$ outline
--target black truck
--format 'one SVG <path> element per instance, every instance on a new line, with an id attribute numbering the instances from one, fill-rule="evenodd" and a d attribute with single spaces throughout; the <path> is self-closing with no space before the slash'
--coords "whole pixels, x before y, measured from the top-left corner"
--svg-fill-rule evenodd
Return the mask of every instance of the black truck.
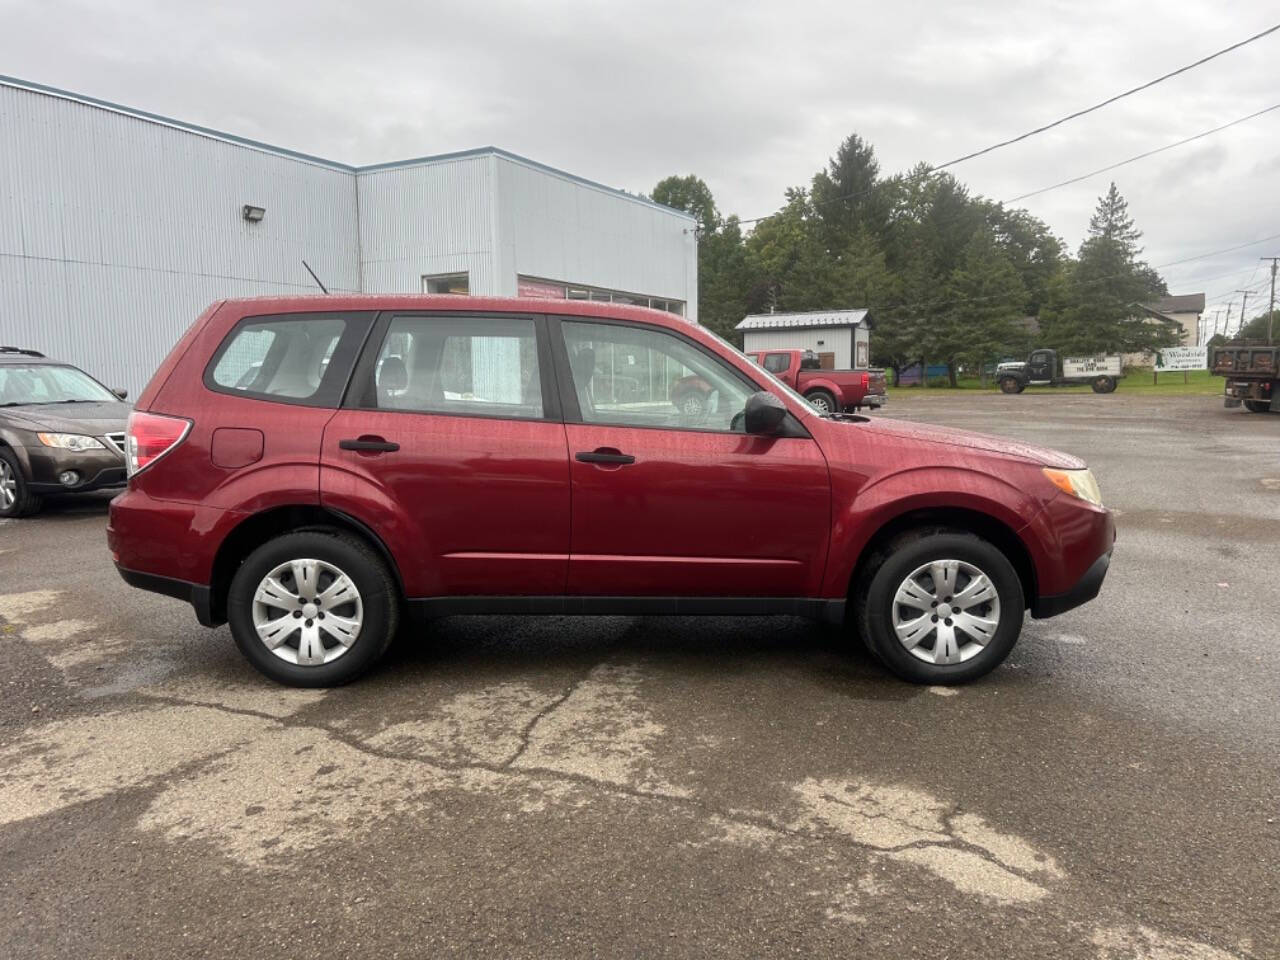
<path id="1" fill-rule="evenodd" d="M 1003 362 L 997 366 L 995 378 L 1000 390 L 1007 394 L 1019 394 L 1028 386 L 1063 386 L 1089 384 L 1095 393 L 1109 393 L 1115 390 L 1119 379 L 1123 378 L 1121 358 L 1117 355 L 1076 358 L 1060 358 L 1054 349 L 1041 348 L 1032 351 L 1027 361 Z"/>
<path id="2" fill-rule="evenodd" d="M 1262 413 L 1280 409 L 1275 404 L 1280 392 L 1280 345 L 1273 345 L 1257 340 L 1236 340 L 1214 348 L 1211 364 L 1212 373 L 1225 377 L 1224 392 L 1224 406 L 1229 408 L 1243 405 L 1249 412 Z"/>

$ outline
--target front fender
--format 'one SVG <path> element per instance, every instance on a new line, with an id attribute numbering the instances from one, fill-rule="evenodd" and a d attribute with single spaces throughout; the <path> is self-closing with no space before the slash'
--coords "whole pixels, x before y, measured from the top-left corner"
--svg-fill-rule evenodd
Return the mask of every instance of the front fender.
<path id="1" fill-rule="evenodd" d="M 823 591 L 824 597 L 843 597 L 847 592 L 853 572 L 867 545 L 887 524 L 909 513 L 924 510 L 959 509 L 981 514 L 1003 525 L 1027 545 L 1021 534 L 1031 518 L 1043 510 L 1043 505 L 1017 487 L 988 473 L 957 466 L 925 466 L 905 470 L 874 479 L 860 488 L 845 505 L 834 504 L 832 537 Z"/>

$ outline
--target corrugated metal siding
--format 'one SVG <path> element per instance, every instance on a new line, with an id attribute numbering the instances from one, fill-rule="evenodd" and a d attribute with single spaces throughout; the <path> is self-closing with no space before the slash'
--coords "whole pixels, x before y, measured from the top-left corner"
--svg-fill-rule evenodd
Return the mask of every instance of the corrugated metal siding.
<path id="1" fill-rule="evenodd" d="M 365 292 L 421 292 L 421 276 L 468 271 L 471 293 L 497 295 L 508 293 L 497 276 L 493 236 L 494 196 L 492 177 L 493 157 L 479 156 L 356 173 L 360 212 L 361 267 Z"/>
<path id="2" fill-rule="evenodd" d="M 764 331 L 748 330 L 744 332 L 744 352 L 777 349 L 808 349 L 817 352 L 835 353 L 834 366 L 839 369 L 849 369 L 853 367 L 851 328 L 828 328 L 800 328 Z"/>
<path id="3" fill-rule="evenodd" d="M 499 269 L 502 294 L 515 295 L 517 276 L 529 276 L 686 301 L 686 317 L 697 320 L 697 256 L 693 222 L 685 216 L 500 156 L 493 158 L 497 176 Z"/>
<path id="4" fill-rule="evenodd" d="M 316 290 L 300 262 L 305 258 L 331 289 L 359 290 L 358 232 L 354 177 L 350 173 L 222 141 L 61 98 L 0 85 L 0 342 L 32 347 L 76 363 L 107 383 L 138 391 L 179 336 L 206 305 L 218 298 Z M 257 225 L 243 221 L 240 208 L 248 202 L 266 208 L 266 218 Z"/>

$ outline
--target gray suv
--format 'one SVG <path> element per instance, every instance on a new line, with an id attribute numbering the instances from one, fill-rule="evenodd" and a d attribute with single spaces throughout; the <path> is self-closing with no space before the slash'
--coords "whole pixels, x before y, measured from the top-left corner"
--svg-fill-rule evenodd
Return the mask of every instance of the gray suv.
<path id="1" fill-rule="evenodd" d="M 126 476 L 124 447 L 130 404 L 125 403 L 126 390 L 110 390 L 73 365 L 47 359 L 38 351 L 0 346 L 0 518 L 20 517 L 39 511 L 44 495 L 85 492 L 125 486 Z"/>

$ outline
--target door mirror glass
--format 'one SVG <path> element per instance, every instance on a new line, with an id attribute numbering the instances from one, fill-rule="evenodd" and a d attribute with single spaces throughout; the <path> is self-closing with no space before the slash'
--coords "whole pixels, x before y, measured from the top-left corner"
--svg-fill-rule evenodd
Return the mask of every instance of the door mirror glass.
<path id="1" fill-rule="evenodd" d="M 747 434 L 772 435 L 777 431 L 787 413 L 785 406 L 779 398 L 767 391 L 753 393 L 746 401 L 744 427 Z"/>

